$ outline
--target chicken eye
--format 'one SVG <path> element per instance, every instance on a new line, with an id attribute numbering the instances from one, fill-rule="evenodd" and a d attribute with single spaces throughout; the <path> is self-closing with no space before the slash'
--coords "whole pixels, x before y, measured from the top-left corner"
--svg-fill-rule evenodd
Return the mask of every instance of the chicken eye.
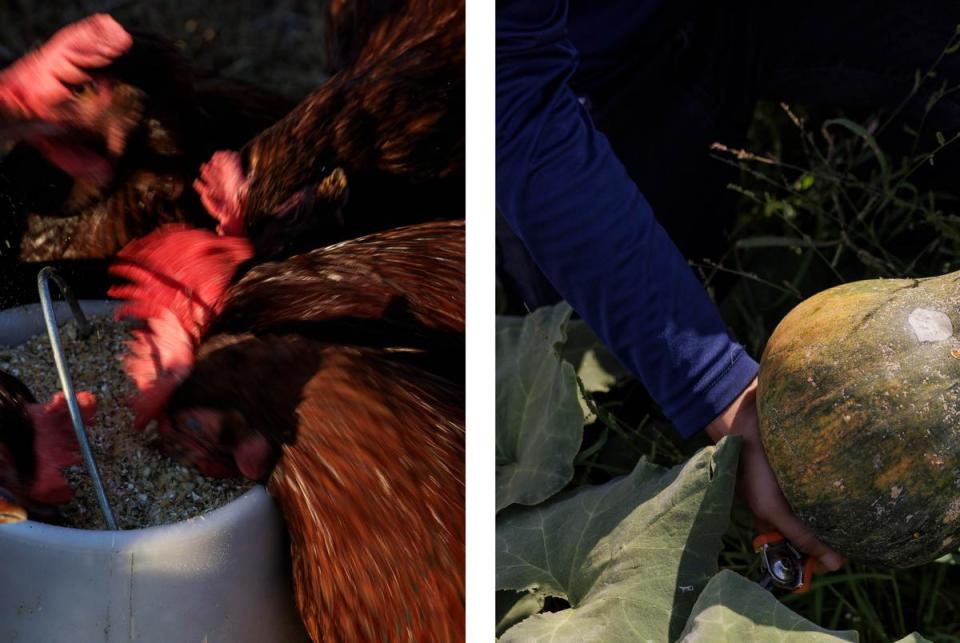
<path id="1" fill-rule="evenodd" d="M 185 426 L 189 429 L 195 434 L 199 434 L 202 432 L 202 428 L 201 424 L 197 418 L 193 416 L 188 416 L 185 420 Z"/>
<path id="2" fill-rule="evenodd" d="M 79 84 L 71 84 L 67 86 L 75 97 L 81 97 L 95 90 L 96 86 L 94 82 L 87 82 Z"/>

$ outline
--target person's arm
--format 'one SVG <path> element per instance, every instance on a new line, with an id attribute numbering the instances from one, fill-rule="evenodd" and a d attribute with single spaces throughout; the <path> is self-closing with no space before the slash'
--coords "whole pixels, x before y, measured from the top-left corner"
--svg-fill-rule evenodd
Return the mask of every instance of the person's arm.
<path id="1" fill-rule="evenodd" d="M 715 441 L 730 433 L 742 436 L 739 492 L 754 512 L 759 530 L 777 529 L 800 550 L 819 559 L 821 569 L 838 569 L 843 559 L 827 547 L 793 515 L 778 486 L 759 439 L 755 391 L 758 366 L 728 334 L 720 315 L 614 154 L 604 136 L 598 132 L 567 83 L 576 66 L 577 53 L 565 35 L 566 2 L 559 0 L 499 1 L 497 19 L 497 205 L 552 283 L 629 369 L 637 375 L 684 436 L 705 429 Z"/>
<path id="2" fill-rule="evenodd" d="M 730 336 L 717 310 L 676 247 L 654 217 L 651 208 L 567 84 L 576 67 L 577 53 L 565 34 L 566 2 L 561 0 L 498 2 L 497 13 L 497 206 L 552 284 L 644 385 L 684 437 L 698 432 L 716 417 L 748 386 L 758 370 L 756 362 Z"/>

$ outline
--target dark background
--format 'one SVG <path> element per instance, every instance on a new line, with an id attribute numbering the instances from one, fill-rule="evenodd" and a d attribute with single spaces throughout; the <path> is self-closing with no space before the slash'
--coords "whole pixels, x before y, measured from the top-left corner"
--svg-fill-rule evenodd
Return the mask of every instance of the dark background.
<path id="1" fill-rule="evenodd" d="M 147 30 L 164 35 L 193 60 L 226 76 L 249 81 L 294 97 L 301 96 L 324 80 L 324 35 L 327 0 L 283 0 L 276 2 L 264 0 L 157 1 L 145 0 L 0 0 L 0 61 L 10 61 L 43 41 L 59 28 L 75 20 L 96 12 L 109 13 L 128 28 Z"/>

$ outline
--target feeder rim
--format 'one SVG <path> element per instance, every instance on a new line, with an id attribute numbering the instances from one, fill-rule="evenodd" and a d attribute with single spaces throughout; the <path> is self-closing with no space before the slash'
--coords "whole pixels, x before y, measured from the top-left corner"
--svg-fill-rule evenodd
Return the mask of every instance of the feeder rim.
<path id="1" fill-rule="evenodd" d="M 224 505 L 190 518 L 172 523 L 132 529 L 88 529 L 56 525 L 30 520 L 0 525 L 0 534 L 31 533 L 32 537 L 63 542 L 62 536 L 78 536 L 84 540 L 102 540 L 114 543 L 118 541 L 139 539 L 146 536 L 158 537 L 184 531 L 227 524 L 240 519 L 250 510 L 250 506 L 260 503 L 265 499 L 272 504 L 272 498 L 261 483 L 256 485 Z"/>

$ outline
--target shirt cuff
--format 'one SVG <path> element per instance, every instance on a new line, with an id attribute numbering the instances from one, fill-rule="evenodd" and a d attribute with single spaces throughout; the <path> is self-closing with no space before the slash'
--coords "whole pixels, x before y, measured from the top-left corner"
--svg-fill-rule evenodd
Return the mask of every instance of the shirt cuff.
<path id="1" fill-rule="evenodd" d="M 691 437 L 702 430 L 737 398 L 757 375 L 760 366 L 740 345 L 731 343 L 731 349 L 724 359 L 729 361 L 727 365 L 711 382 L 707 383 L 703 394 L 698 396 L 696 401 L 672 415 L 672 420 L 680 434 L 685 438 Z"/>

